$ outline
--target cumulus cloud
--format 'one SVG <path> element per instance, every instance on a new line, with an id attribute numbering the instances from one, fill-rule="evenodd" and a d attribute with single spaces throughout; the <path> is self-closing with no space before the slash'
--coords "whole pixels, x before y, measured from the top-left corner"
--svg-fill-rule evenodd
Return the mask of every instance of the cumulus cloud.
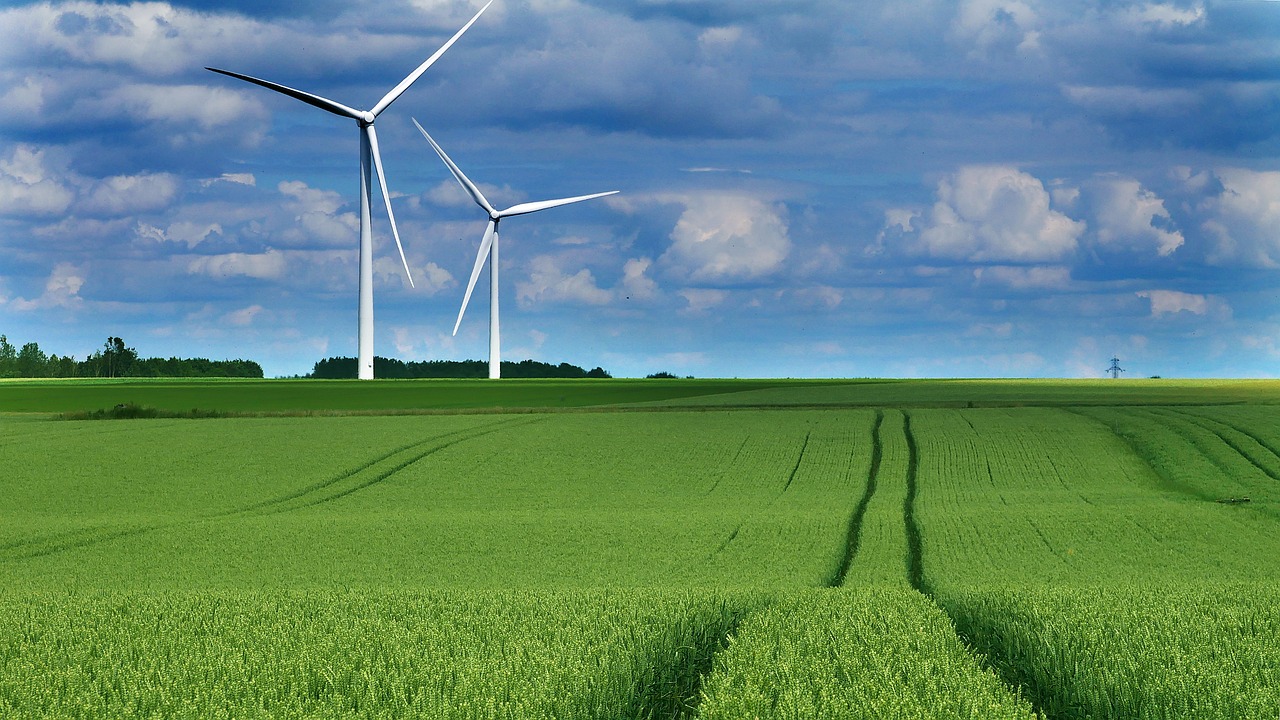
<path id="1" fill-rule="evenodd" d="M 1184 113 L 1201 104 L 1201 95 L 1194 90 L 1179 88 L 1149 88 L 1134 86 L 1085 86 L 1071 85 L 1063 87 L 1062 91 L 1068 100 L 1092 112 L 1108 116 L 1126 116 L 1156 113 Z"/>
<path id="2" fill-rule="evenodd" d="M 208 178 L 201 181 L 200 183 L 202 187 L 208 187 L 220 182 L 243 185 L 251 187 L 256 186 L 256 177 L 251 173 L 224 173 L 216 178 Z"/>
<path id="3" fill-rule="evenodd" d="M 157 243 L 178 243 L 183 244 L 189 249 L 197 246 L 214 236 L 222 236 L 223 228 L 220 223 L 177 221 L 164 228 L 146 222 L 138 221 L 134 230 L 135 236 L 141 240 Z"/>
<path id="4" fill-rule="evenodd" d="M 936 194 L 937 200 L 928 213 L 920 217 L 911 217 L 901 212 L 889 215 L 890 229 L 909 226 L 908 241 L 914 251 L 934 258 L 975 262 L 1043 262 L 1063 259 L 1073 253 L 1086 226 L 1051 208 L 1050 196 L 1042 182 L 1030 174 L 1009 166 L 966 166 L 939 182 Z"/>
<path id="5" fill-rule="evenodd" d="M 286 208 L 295 214 L 296 225 L 286 230 L 283 235 L 292 242 L 302 245 L 348 246 L 359 231 L 359 219 L 354 212 L 338 212 L 345 202 L 343 196 L 338 192 L 314 188 L 301 181 L 283 181 L 277 185 L 279 191 L 291 200 L 286 203 Z"/>
<path id="6" fill-rule="evenodd" d="M 612 293 L 599 287 L 592 273 L 584 268 L 571 275 L 561 270 L 555 258 L 545 255 L 539 255 L 531 260 L 528 280 L 516 282 L 517 300 L 522 307 L 529 307 L 540 303 L 557 302 L 596 305 L 608 304 L 612 297 Z"/>
<path id="7" fill-rule="evenodd" d="M 258 279 L 277 279 L 283 276 L 286 266 L 284 253 L 269 248 L 265 253 L 231 253 L 198 257 L 190 260 L 187 266 L 188 273 L 208 276 L 216 279 L 223 280 L 235 277 L 248 277 Z"/>
<path id="8" fill-rule="evenodd" d="M 117 216 L 159 209 L 167 206 L 179 192 L 179 181 L 177 176 L 166 173 L 112 176 L 93 183 L 78 209 L 88 213 L 112 216 Z"/>
<path id="9" fill-rule="evenodd" d="M 433 204 L 440 207 L 475 207 L 475 202 L 461 185 L 452 178 L 439 183 L 423 193 L 424 197 Z M 477 182 L 477 186 L 485 197 L 498 208 L 506 207 L 524 200 L 525 195 L 514 190 L 508 186 L 498 186 Z M 484 212 L 477 210 L 482 216 Z"/>
<path id="10" fill-rule="evenodd" d="M 1180 291 L 1157 289 L 1137 292 L 1136 296 L 1149 300 L 1151 308 L 1151 316 L 1157 318 L 1168 315 L 1175 315 L 1186 312 L 1192 315 L 1205 316 L 1212 314 L 1216 316 L 1229 316 L 1230 308 L 1222 299 L 1209 295 L 1185 293 Z"/>
<path id="11" fill-rule="evenodd" d="M 974 269 L 973 274 L 978 284 L 994 284 L 1016 290 L 1057 289 L 1064 289 L 1069 286 L 1071 278 L 1070 269 L 1064 266 L 1008 266 L 994 265 Z"/>
<path id="12" fill-rule="evenodd" d="M 227 324 L 234 326 L 243 327 L 252 324 L 254 320 L 264 309 L 262 305 L 255 304 L 250 306 L 233 311 L 223 316 L 223 321 Z"/>
<path id="13" fill-rule="evenodd" d="M 238 123 L 244 126 L 247 118 L 262 119 L 266 113 L 260 101 L 242 91 L 202 85 L 174 85 L 132 84 L 110 89 L 96 102 L 93 109 L 101 115 L 118 117 L 122 114 L 135 122 L 141 120 L 156 121 L 181 126 L 195 126 L 205 130 Z"/>
<path id="14" fill-rule="evenodd" d="M 26 311 L 55 308 L 74 309 L 82 306 L 84 301 L 79 294 L 86 280 L 86 268 L 69 263 L 60 263 L 55 266 L 46 282 L 43 294 L 38 298 L 31 300 L 15 297 L 8 306 L 18 311 Z"/>
<path id="15" fill-rule="evenodd" d="M 190 66 L 190 57 L 205 55 L 212 44 L 236 37 L 242 42 L 253 42 L 260 36 L 254 23 L 240 16 L 206 14 L 180 8 L 162 2 L 104 3 L 82 2 L 36 3 L 0 12 L 0 45 L 14 52 L 21 48 L 39 48 L 74 64 L 123 66 L 153 76 L 182 72 Z"/>
<path id="16" fill-rule="evenodd" d="M 1280 191 L 1280 171 L 1259 171 L 1237 168 L 1223 168 L 1213 172 L 1221 185 L 1221 191 L 1207 200 L 1202 208 L 1209 217 L 1203 223 L 1204 229 L 1218 242 L 1209 261 L 1219 264 L 1243 264 L 1267 268 L 1280 267 Z"/>
<path id="17" fill-rule="evenodd" d="M 840 289 L 827 286 L 814 286 L 797 289 L 794 294 L 802 306 L 817 307 L 831 310 L 841 305 L 845 295 Z"/>
<path id="18" fill-rule="evenodd" d="M 626 261 L 623 270 L 623 276 L 620 282 L 619 291 L 625 298 L 641 300 L 650 298 L 656 295 L 658 287 L 656 282 L 647 274 L 653 262 L 648 258 L 633 258 Z"/>
<path id="19" fill-rule="evenodd" d="M 47 165 L 44 151 L 28 145 L 22 144 L 15 147 L 8 157 L 0 160 L 0 214 L 21 216 L 34 215 L 55 215 L 66 211 L 75 198 L 74 192 Z"/>
<path id="20" fill-rule="evenodd" d="M 1039 16 L 1029 3 L 1018 0 L 962 0 L 952 28 L 953 38 L 971 44 L 976 54 L 981 54 L 994 49 L 1014 49 L 1026 52 L 1039 49 Z"/>
<path id="21" fill-rule="evenodd" d="M 1133 251 L 1142 251 L 1154 248 L 1159 256 L 1168 256 L 1185 243 L 1183 234 L 1173 227 L 1173 221 L 1162 199 L 1143 187 L 1136 179 L 1115 175 L 1096 177 L 1088 186 L 1092 209 L 1091 219 L 1099 244 L 1104 247 Z"/>
<path id="22" fill-rule="evenodd" d="M 421 265 L 416 265 L 411 258 L 410 264 L 414 281 L 413 292 L 430 297 L 457 284 L 452 274 L 432 261 Z M 407 290 L 411 287 L 405 277 L 403 264 L 397 252 L 391 249 L 391 254 L 376 257 L 374 261 L 374 274 L 378 284 L 397 284 Z"/>
<path id="23" fill-rule="evenodd" d="M 728 295 L 727 291 L 712 289 L 687 288 L 677 293 L 686 300 L 687 306 L 682 312 L 688 314 L 698 315 L 724 302 Z"/>
<path id="24" fill-rule="evenodd" d="M 45 93 L 45 83 L 36 77 L 27 76 L 22 78 L 20 83 L 12 84 L 0 97 L 0 116 L 7 116 L 16 121 L 28 120 L 38 115 L 44 109 Z"/>
<path id="25" fill-rule="evenodd" d="M 709 193 L 682 198 L 685 208 L 670 235 L 672 243 L 659 259 L 660 263 L 675 274 L 694 282 L 715 282 L 749 280 L 766 276 L 779 270 L 790 252 L 791 242 L 783 208 L 746 195 Z"/>

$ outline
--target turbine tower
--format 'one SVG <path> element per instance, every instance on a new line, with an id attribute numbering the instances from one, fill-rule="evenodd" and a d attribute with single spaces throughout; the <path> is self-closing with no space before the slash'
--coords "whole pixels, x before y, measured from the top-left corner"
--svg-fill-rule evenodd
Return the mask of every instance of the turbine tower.
<path id="1" fill-rule="evenodd" d="M 371 220 L 371 170 L 376 173 L 381 193 L 384 200 L 393 235 L 410 285 L 414 285 L 395 222 L 374 126 L 376 118 L 397 99 L 446 51 L 472 26 L 491 4 L 491 0 L 440 48 L 380 100 L 370 110 L 358 110 L 325 98 L 272 82 L 230 71 L 207 67 L 210 71 L 239 79 L 273 90 L 334 114 L 355 120 L 360 130 L 360 175 L 359 292 L 358 315 L 358 379 L 373 379 L 373 274 Z"/>
<path id="2" fill-rule="evenodd" d="M 497 210 L 488 202 L 479 189 L 459 168 L 414 118 L 414 123 L 468 194 L 488 215 L 489 221 L 481 242 L 465 295 L 453 331 L 456 335 L 481 270 L 487 256 L 490 266 L 490 318 L 489 379 L 500 379 L 499 283 L 499 240 L 498 225 L 502 219 L 615 194 L 620 191 L 610 191 L 560 199 L 517 204 L 504 210 Z"/>

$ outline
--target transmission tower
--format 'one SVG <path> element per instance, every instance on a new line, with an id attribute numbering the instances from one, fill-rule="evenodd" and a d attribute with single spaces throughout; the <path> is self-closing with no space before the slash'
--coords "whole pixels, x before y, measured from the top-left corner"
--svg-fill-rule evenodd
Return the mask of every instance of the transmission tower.
<path id="1" fill-rule="evenodd" d="M 1119 361 L 1118 357 L 1113 357 L 1111 360 L 1111 365 L 1108 371 L 1113 379 L 1118 379 L 1120 373 L 1124 372 L 1126 371 L 1119 366 Z"/>

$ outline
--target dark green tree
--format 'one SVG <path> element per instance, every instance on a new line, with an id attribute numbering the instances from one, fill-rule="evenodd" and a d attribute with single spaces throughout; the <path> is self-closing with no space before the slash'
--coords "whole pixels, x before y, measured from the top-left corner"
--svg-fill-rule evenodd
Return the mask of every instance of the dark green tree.
<path id="1" fill-rule="evenodd" d="M 17 368 L 18 377 L 45 377 L 48 373 L 48 358 L 35 341 L 23 345 L 17 356 L 16 362 Z"/>
<path id="2" fill-rule="evenodd" d="M 13 377 L 17 375 L 17 352 L 14 346 L 10 343 L 5 335 L 0 335 L 0 377 Z"/>

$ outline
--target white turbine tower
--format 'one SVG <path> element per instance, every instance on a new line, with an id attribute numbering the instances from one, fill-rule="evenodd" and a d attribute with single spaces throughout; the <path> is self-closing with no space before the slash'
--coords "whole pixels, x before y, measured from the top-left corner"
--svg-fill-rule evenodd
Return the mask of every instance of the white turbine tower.
<path id="1" fill-rule="evenodd" d="M 357 110 L 331 100 L 272 82 L 225 70 L 205 67 L 211 71 L 246 81 L 278 92 L 332 113 L 355 120 L 360 129 L 360 217 L 359 262 L 358 351 L 358 376 L 361 380 L 373 378 L 373 277 L 371 219 L 371 166 L 376 173 L 392 230 L 409 283 L 414 286 L 395 222 L 382 164 L 374 123 L 377 117 L 398 98 L 446 51 L 472 26 L 491 4 L 491 0 L 439 49 L 389 92 L 369 110 Z"/>
<path id="2" fill-rule="evenodd" d="M 615 194 L 620 191 L 610 191 L 575 197 L 518 204 L 503 210 L 497 210 L 488 202 L 479 189 L 448 156 L 414 118 L 414 123 L 468 194 L 489 215 L 489 221 L 481 242 L 465 295 L 453 331 L 455 336 L 487 256 L 490 262 L 490 323 L 489 378 L 500 379 L 499 281 L 499 241 L 498 224 L 505 218 Z"/>

